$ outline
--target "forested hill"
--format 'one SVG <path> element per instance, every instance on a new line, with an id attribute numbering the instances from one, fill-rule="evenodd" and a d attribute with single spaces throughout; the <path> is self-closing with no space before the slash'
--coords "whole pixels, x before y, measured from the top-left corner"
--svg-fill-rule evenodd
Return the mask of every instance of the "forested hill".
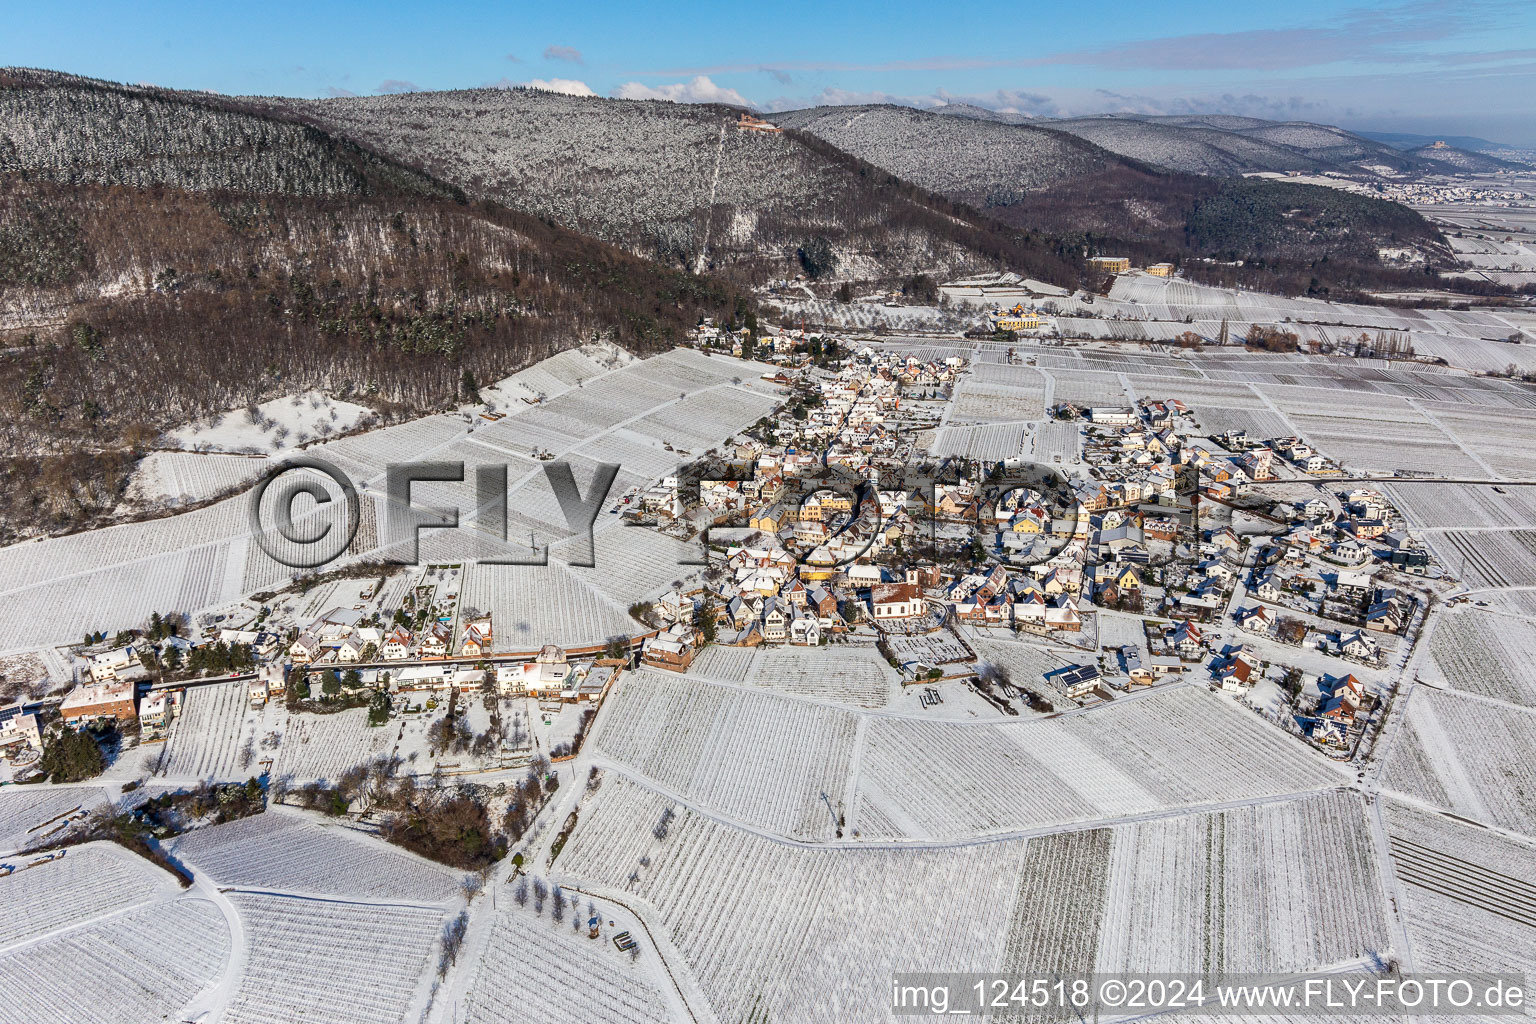
<path id="1" fill-rule="evenodd" d="M 703 314 L 729 320 L 751 310 L 751 299 L 724 282 L 666 267 L 532 215 L 492 203 L 466 201 L 458 189 L 311 126 L 287 123 L 182 93 L 167 97 L 92 83 L 11 74 L 0 87 L 0 304 L 0 520 L 49 531 L 82 525 L 115 505 L 132 460 L 164 430 L 204 415 L 315 387 L 402 416 L 451 406 L 461 399 L 466 378 L 485 383 L 600 334 L 639 352 L 669 347 Z"/>
<path id="2" fill-rule="evenodd" d="M 1135 263 L 1175 260 L 1193 277 L 1295 294 L 1301 292 L 1356 297 L 1367 288 L 1423 286 L 1424 276 L 1382 266 L 1376 256 L 1377 245 L 1423 244 L 1432 256 L 1441 251 L 1439 233 L 1416 213 L 1389 201 L 1280 180 L 1179 172 L 1112 153 L 1073 133 L 1095 134 L 1076 121 L 1057 131 L 1050 121 L 1019 124 L 887 106 L 814 108 L 778 115 L 784 124 L 796 126 L 914 183 L 978 207 L 995 220 L 1053 238 L 1063 249 L 1130 256 Z M 1174 139 L 1160 122 L 1143 131 L 1129 118 L 1122 122 L 1132 139 L 1146 152 L 1154 139 L 1185 159 L 1195 159 L 1184 146 L 1200 140 L 1199 159 L 1229 160 L 1234 169 L 1259 158 L 1311 168 L 1346 159 L 1376 159 L 1383 146 L 1325 126 L 1265 122 L 1254 119 L 1206 118 L 1167 126 L 1184 134 Z"/>
<path id="3" fill-rule="evenodd" d="M 225 191 L 298 196 L 358 196 L 392 192 L 461 199 L 460 191 L 314 128 L 242 112 L 218 96 L 129 87 L 44 73 L 10 69 L 0 72 L 0 173 L 70 184 L 157 186 L 197 192 Z"/>
<path id="4" fill-rule="evenodd" d="M 800 272 L 797 256 L 809 243 L 829 245 L 844 275 L 867 279 L 904 276 L 917 272 L 953 274 L 1005 264 L 1021 273 L 1063 284 L 1075 284 L 1081 254 L 1062 255 L 1048 240 L 1018 232 L 934 193 L 932 183 L 903 176 L 901 170 L 797 132 L 756 132 L 737 128 L 738 110 L 724 106 L 578 97 L 524 89 L 478 89 L 322 100 L 247 98 L 250 106 L 301 119 L 463 188 L 471 196 L 489 198 L 614 242 L 634 252 L 675 266 L 710 269 L 755 282 Z"/>

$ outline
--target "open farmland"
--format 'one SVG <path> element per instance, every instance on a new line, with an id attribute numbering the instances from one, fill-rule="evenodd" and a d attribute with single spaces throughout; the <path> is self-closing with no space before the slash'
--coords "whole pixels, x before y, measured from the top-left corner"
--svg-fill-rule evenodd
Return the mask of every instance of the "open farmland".
<path id="1" fill-rule="evenodd" d="M 1270 795 L 1323 789 L 1343 781 L 1327 764 L 1253 716 L 1194 688 L 1180 688 L 1079 714 L 1001 725 L 969 725 L 876 718 L 870 722 L 861 759 L 859 815 L 867 804 L 913 839 L 1006 833 L 1064 823 Z"/>
<path id="2" fill-rule="evenodd" d="M 1382 776 L 1383 784 L 1406 795 L 1446 809 L 1473 820 L 1536 837 L 1536 768 L 1529 755 L 1536 746 L 1536 709 L 1515 707 L 1490 700 L 1419 686 L 1410 694 L 1404 726 L 1390 747 Z"/>
<path id="3" fill-rule="evenodd" d="M 0 955 L 0 1022 L 7 1024 L 36 1024 L 40 1021 L 68 1021 L 72 1024 L 122 1024 L 129 1021 L 172 1020 L 201 991 L 218 980 L 230 954 L 230 933 L 222 912 L 205 898 L 187 897 L 107 916 Z"/>
<path id="4" fill-rule="evenodd" d="M 830 838 L 837 826 L 830 808 L 840 808 L 851 759 L 857 720 L 854 714 L 766 693 L 710 684 L 655 671 L 627 674 L 605 708 L 595 740 L 596 751 L 670 791 L 738 820 L 791 837 Z"/>
<path id="5" fill-rule="evenodd" d="M 1434 666 L 1448 687 L 1529 707 L 1536 707 L 1536 680 L 1526 668 L 1536 657 L 1536 622 L 1466 606 L 1461 606 L 1441 616 L 1436 623 L 1429 639 L 1429 652 Z"/>
<path id="6" fill-rule="evenodd" d="M 646 916 L 652 928 L 662 928 L 685 959 L 719 1020 L 743 1020 L 759 1014 L 775 1020 L 886 1021 L 890 970 L 970 970 L 999 959 L 1024 851 L 1024 843 L 993 843 L 946 850 L 821 850 L 790 847 L 725 826 L 685 809 L 662 840 L 651 829 L 668 802 L 621 778 L 604 780 L 557 863 L 560 871 L 627 902 L 651 908 Z"/>
<path id="7" fill-rule="evenodd" d="M 296 1020 L 345 1020 L 353 1024 L 393 1024 L 404 1019 L 422 994 L 423 977 L 434 963 L 444 912 L 438 909 L 368 905 L 237 892 L 231 895 L 246 934 L 248 953 L 239 984 L 222 1019 L 229 1024 L 288 1024 Z"/>
<path id="8" fill-rule="evenodd" d="M 1536 453 L 1529 442 L 1536 433 L 1536 412 L 1503 408 L 1495 410 L 1471 409 L 1461 405 L 1435 407 L 1435 416 L 1442 426 L 1498 474 L 1510 478 L 1529 479 L 1536 476 Z"/>
<path id="9" fill-rule="evenodd" d="M 190 833 L 175 842 L 174 853 L 221 886 L 283 891 L 374 902 L 448 903 L 456 897 L 462 875 L 362 833 L 275 806 L 261 814 Z"/>
<path id="10" fill-rule="evenodd" d="M 1385 488 L 1385 493 L 1402 513 L 1411 527 L 1418 529 L 1464 529 L 1498 527 L 1524 527 L 1536 529 L 1536 488 L 1489 484 L 1440 484 L 1395 482 Z"/>

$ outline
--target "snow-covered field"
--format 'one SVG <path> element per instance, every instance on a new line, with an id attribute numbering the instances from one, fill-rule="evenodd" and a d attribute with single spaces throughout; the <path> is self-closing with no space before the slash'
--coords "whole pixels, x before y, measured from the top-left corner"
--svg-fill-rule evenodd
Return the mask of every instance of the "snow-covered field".
<path id="1" fill-rule="evenodd" d="M 175 778 L 230 780 L 259 774 L 255 761 L 266 754 L 256 751 L 255 743 L 258 738 L 248 733 L 247 722 L 256 720 L 249 712 L 247 684 L 243 681 L 186 688 L 181 714 L 173 723 L 162 754 L 152 757 L 156 775 Z"/>
<path id="2" fill-rule="evenodd" d="M 1409 696 L 1406 725 L 1391 747 L 1382 776 L 1383 785 L 1467 818 L 1536 837 L 1536 766 L 1529 754 L 1536 746 L 1536 710 L 1421 686 Z"/>
<path id="3" fill-rule="evenodd" d="M 1419 970 L 1528 971 L 1536 959 L 1536 888 L 1530 884 L 1531 846 L 1394 801 L 1388 801 L 1384 808 L 1405 923 Z"/>
<path id="4" fill-rule="evenodd" d="M 1536 707 L 1536 680 L 1526 668 L 1536 656 L 1536 624 L 1527 618 L 1504 615 L 1464 605 L 1439 616 L 1429 639 L 1430 663 L 1441 681 L 1451 688 L 1524 706 Z M 1430 679 L 1430 669 L 1426 667 L 1420 674 Z"/>
<path id="5" fill-rule="evenodd" d="M 300 783 L 314 779 L 333 782 L 348 769 L 389 752 L 399 727 L 394 725 L 379 727 L 369 727 L 367 708 L 355 708 L 330 714 L 317 715 L 306 714 L 291 716 L 272 770 L 273 777 Z"/>
<path id="6" fill-rule="evenodd" d="M 889 973 L 896 970 L 967 970 L 996 962 L 1017 882 L 1024 844 L 993 843 L 946 850 L 819 850 L 785 846 L 714 822 L 691 811 L 681 811 L 662 840 L 651 829 L 669 803 L 623 778 L 606 778 L 557 863 L 558 869 L 632 905 L 647 907 L 650 927 L 662 929 L 687 963 L 719 1020 L 887 1020 Z"/>
<path id="7" fill-rule="evenodd" d="M 649 828 L 670 803 L 623 778 L 607 778 L 591 801 L 557 865 L 561 871 L 644 911 L 653 929 L 661 926 L 690 968 L 719 1019 L 887 1020 L 889 971 L 919 970 L 1120 971 L 1289 970 L 1343 963 L 1387 947 L 1383 904 L 1358 796 L 1330 793 L 1114 827 L 944 848 L 823 850 L 786 846 L 683 810 L 660 839 Z"/>
<path id="8" fill-rule="evenodd" d="M 63 857 L 0 878 L 0 947 L 5 947 L 151 901 L 176 889 L 176 883 L 168 873 L 114 844 L 96 843 L 69 849 Z"/>
<path id="9" fill-rule="evenodd" d="M 154 451 L 140 460 L 129 483 L 127 497 L 130 502 L 149 505 L 165 502 L 194 502 L 204 500 L 252 482 L 273 464 L 265 457 L 172 451 Z"/>
<path id="10" fill-rule="evenodd" d="M 110 799 L 105 789 L 98 787 L 7 786 L 0 790 L 0 853 L 24 849 L 49 836 L 64 817 L 78 810 L 87 811 L 108 803 Z"/>
<path id="11" fill-rule="evenodd" d="M 665 672 L 629 672 L 609 699 L 595 738 L 595 750 L 670 792 L 733 819 L 783 835 L 810 839 L 831 837 L 837 828 L 834 809 L 841 813 L 857 724 L 855 714 L 767 693 L 711 684 Z"/>
<path id="12" fill-rule="evenodd" d="M 175 842 L 171 852 L 222 887 L 274 890 L 368 902 L 448 903 L 456 897 L 462 875 L 341 824 L 321 822 L 314 817 L 276 806 L 261 814 L 190 833 Z"/>
<path id="13" fill-rule="evenodd" d="M 168 435 L 169 441 L 188 451 L 215 451 L 249 453 L 263 453 L 291 449 L 310 440 L 347 431 L 364 424 L 374 415 L 367 407 L 332 399 L 317 391 L 272 400 L 248 410 L 231 410 L 213 417 L 210 421 L 178 429 Z"/>
<path id="14" fill-rule="evenodd" d="M 396 1024 L 406 1018 L 413 1004 L 420 1002 L 428 966 L 434 963 L 445 914 L 441 909 L 375 905 L 237 892 L 230 895 L 242 922 L 248 949 L 244 969 L 222 1021 L 226 1024 L 289 1024 L 295 1020 L 346 1021 L 350 1024 Z"/>
<path id="15" fill-rule="evenodd" d="M 230 952 L 231 939 L 224 915 L 207 898 L 185 897 L 101 918 L 0 955 L 0 1022 L 7 1024 L 36 1024 L 41 1021 L 67 1021 L 73 1024 L 115 1024 L 182 1019 L 177 1015 L 201 990 L 218 981 Z"/>
<path id="16" fill-rule="evenodd" d="M 1342 783 L 1342 776 L 1320 758 L 1254 716 L 1200 689 L 1179 688 L 1119 702 L 1084 713 L 998 725 L 871 719 L 861 757 L 858 806 L 849 827 L 862 830 L 868 813 L 876 835 L 935 838 L 1006 833 L 1065 823 L 1327 788 Z"/>
<path id="17" fill-rule="evenodd" d="M 759 650 L 743 680 L 753 685 L 781 692 L 863 708 L 880 708 L 886 706 L 899 685 L 896 674 L 874 650 L 869 648 L 823 647 L 814 649 L 790 647 L 773 647 Z M 700 675 L 710 676 L 707 666 L 696 666 Z"/>
<path id="18" fill-rule="evenodd" d="M 1382 896 L 1359 796 L 1335 792 L 1292 801 L 1240 807 L 1218 813 L 1123 826 L 1112 830 L 1095 969 L 1101 972 L 1286 972 L 1358 960 L 1389 945 Z"/>
<path id="19" fill-rule="evenodd" d="M 649 954 L 650 963 L 639 963 L 617 950 L 606 934 L 596 940 L 588 939 L 584 912 L 571 911 L 571 916 L 582 919 L 579 932 L 504 898 L 484 945 L 474 959 L 472 980 L 461 1000 L 464 1024 L 500 1024 L 512 1020 L 568 1022 L 572 1024 L 669 1024 L 679 1018 L 660 985 L 667 983 L 657 973 L 654 954 Z"/>

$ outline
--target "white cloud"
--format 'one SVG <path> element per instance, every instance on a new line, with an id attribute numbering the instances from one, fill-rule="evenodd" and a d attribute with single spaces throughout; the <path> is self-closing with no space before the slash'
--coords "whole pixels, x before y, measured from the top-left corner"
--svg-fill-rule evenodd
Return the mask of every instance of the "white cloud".
<path id="1" fill-rule="evenodd" d="M 586 83 L 579 80 L 554 78 L 550 79 L 534 79 L 522 84 L 526 87 L 551 92 L 575 96 L 591 97 L 598 95 Z"/>
<path id="2" fill-rule="evenodd" d="M 651 99 L 687 103 L 720 103 L 746 107 L 753 106 L 736 90 L 719 86 L 706 76 L 699 75 L 686 82 L 649 86 L 636 82 L 624 83 L 613 92 L 616 97 L 626 99 Z"/>
<path id="3" fill-rule="evenodd" d="M 399 94 L 420 91 L 420 87 L 409 80 L 388 79 L 380 83 L 373 91 L 377 94 Z"/>
<path id="4" fill-rule="evenodd" d="M 581 64 L 585 61 L 580 51 L 573 47 L 557 45 L 549 45 L 543 52 L 543 58 L 547 61 L 552 60 Z"/>

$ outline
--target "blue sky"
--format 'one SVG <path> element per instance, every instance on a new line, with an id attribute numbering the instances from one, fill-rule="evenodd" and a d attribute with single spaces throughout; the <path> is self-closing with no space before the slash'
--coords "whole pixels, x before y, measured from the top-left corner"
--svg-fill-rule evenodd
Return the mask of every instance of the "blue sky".
<path id="1" fill-rule="evenodd" d="M 1356 5 L 1299 0 L 1284 4 L 1096 0 L 1085 3 L 981 2 L 962 6 L 897 2 L 831 5 L 790 0 L 769 6 L 682 2 L 662 8 L 633 3 L 458 3 L 450 6 L 393 0 L 370 3 L 108 3 L 65 0 L 29 5 L 10 0 L 0 36 L 0 64 L 45 67 L 113 80 L 224 92 L 312 96 L 530 83 L 599 94 L 745 102 L 768 111 L 825 102 L 895 101 L 922 105 L 958 101 L 1046 116 L 1108 111 L 1237 113 L 1338 123 L 1353 128 L 1479 136 L 1536 148 L 1536 4 L 1529 0 L 1419 0 Z"/>

